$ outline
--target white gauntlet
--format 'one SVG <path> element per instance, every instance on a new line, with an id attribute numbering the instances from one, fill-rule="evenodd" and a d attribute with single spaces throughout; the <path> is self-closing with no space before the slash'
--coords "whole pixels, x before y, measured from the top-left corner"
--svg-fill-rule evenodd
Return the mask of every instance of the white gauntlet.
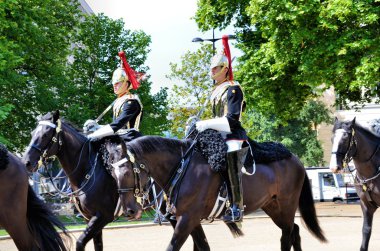
<path id="1" fill-rule="evenodd" d="M 114 132 L 110 125 L 106 125 L 104 126 L 87 136 L 90 140 L 98 140 L 104 137 L 114 135 Z"/>
<path id="2" fill-rule="evenodd" d="M 223 117 L 219 118 L 212 119 L 200 121 L 199 120 L 196 124 L 196 129 L 200 132 L 201 132 L 207 129 L 212 129 L 223 132 L 231 133 L 231 131 L 229 123 L 227 118 L 226 117 Z"/>

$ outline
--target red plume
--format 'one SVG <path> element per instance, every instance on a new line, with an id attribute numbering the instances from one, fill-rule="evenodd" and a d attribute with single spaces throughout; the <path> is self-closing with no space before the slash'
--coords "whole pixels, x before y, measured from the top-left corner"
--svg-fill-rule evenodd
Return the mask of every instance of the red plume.
<path id="1" fill-rule="evenodd" d="M 228 60 L 229 74 L 229 80 L 233 80 L 232 64 L 231 59 L 231 55 L 229 46 L 228 41 L 228 35 L 223 35 L 222 37 L 222 41 L 224 48 L 224 52 Z"/>
<path id="2" fill-rule="evenodd" d="M 122 64 L 125 71 L 127 75 L 129 80 L 131 83 L 134 90 L 138 89 L 140 85 L 137 75 L 138 73 L 133 70 L 128 63 L 126 59 L 126 57 L 124 51 L 120 51 L 118 54 L 121 60 L 122 60 Z"/>

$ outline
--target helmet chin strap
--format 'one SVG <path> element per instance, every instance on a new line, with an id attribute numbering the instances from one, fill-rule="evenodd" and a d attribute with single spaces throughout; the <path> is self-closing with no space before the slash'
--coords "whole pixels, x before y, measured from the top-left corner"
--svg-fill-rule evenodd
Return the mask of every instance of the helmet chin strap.
<path id="1" fill-rule="evenodd" d="M 227 66 L 223 66 L 223 68 L 217 73 L 213 75 L 211 75 L 211 77 L 213 80 L 217 80 L 215 79 L 217 78 L 223 73 L 225 68 L 227 68 Z"/>
<path id="2" fill-rule="evenodd" d="M 127 80 L 123 82 L 122 85 L 121 85 L 116 93 L 118 97 L 120 97 L 126 94 L 127 93 L 129 93 L 129 87 L 128 82 Z"/>

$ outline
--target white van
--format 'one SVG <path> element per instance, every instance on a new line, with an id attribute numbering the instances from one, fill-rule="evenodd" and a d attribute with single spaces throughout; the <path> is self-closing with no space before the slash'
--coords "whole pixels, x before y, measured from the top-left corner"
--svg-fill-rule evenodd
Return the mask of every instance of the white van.
<path id="1" fill-rule="evenodd" d="M 345 183 L 342 175 L 338 174 L 332 173 L 329 168 L 321 167 L 316 168 L 305 168 L 312 188 L 313 197 L 314 201 L 331 201 L 335 202 L 352 201 L 359 199 L 355 189 L 351 184 Z"/>

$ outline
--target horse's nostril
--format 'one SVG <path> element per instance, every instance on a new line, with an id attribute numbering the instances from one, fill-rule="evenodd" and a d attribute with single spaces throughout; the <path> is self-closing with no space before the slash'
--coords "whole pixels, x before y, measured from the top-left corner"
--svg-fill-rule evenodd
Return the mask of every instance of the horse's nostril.
<path id="1" fill-rule="evenodd" d="M 31 165 L 30 161 L 26 161 L 25 164 L 26 166 L 30 166 Z"/>

